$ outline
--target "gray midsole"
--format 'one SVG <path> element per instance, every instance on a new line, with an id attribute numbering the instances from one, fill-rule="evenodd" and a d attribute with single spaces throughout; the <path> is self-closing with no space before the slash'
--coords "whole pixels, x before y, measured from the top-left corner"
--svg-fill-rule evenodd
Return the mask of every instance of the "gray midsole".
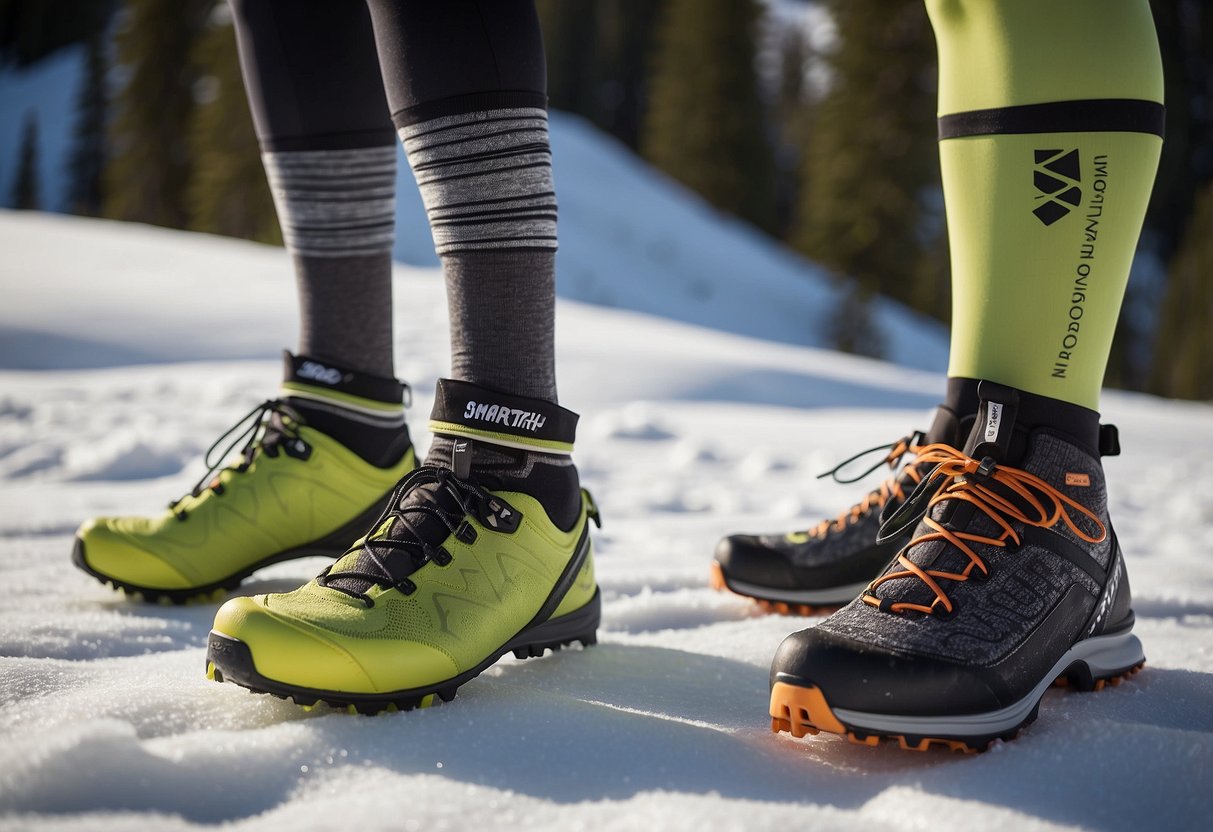
<path id="1" fill-rule="evenodd" d="M 726 584 L 733 592 L 766 600 L 796 603 L 826 605 L 849 603 L 868 587 L 869 581 L 818 590 L 787 590 L 746 583 L 726 576 Z"/>
<path id="2" fill-rule="evenodd" d="M 1056 678 L 1072 664 L 1082 661 L 1089 667 L 1094 677 L 1106 676 L 1144 661 L 1144 653 L 1139 639 L 1129 631 L 1121 634 L 1089 638 L 1072 646 L 1030 692 L 1020 700 L 1005 708 L 978 714 L 934 717 L 890 715 L 834 708 L 834 715 L 849 726 L 870 729 L 877 732 L 923 736 L 980 736 L 1010 731 L 1025 721 L 1033 708 Z"/>

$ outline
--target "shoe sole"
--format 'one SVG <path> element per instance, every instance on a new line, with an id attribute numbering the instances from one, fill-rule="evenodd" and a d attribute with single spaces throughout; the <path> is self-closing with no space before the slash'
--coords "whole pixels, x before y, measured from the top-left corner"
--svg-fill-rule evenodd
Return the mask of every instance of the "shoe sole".
<path id="1" fill-rule="evenodd" d="M 97 571 L 87 561 L 84 541 L 79 536 L 75 536 L 71 558 L 73 564 L 102 583 L 122 591 L 129 596 L 137 596 L 149 603 L 180 605 L 218 600 L 241 584 L 245 578 L 262 568 L 285 561 L 316 556 L 338 558 L 347 551 L 349 544 L 365 533 L 381 514 L 391 496 L 390 491 L 364 512 L 334 531 L 317 540 L 270 555 L 243 569 L 209 584 L 183 589 L 169 589 L 148 587 L 121 580 Z"/>
<path id="2" fill-rule="evenodd" d="M 925 751 L 934 746 L 967 753 L 986 751 L 994 740 L 1010 740 L 1037 718 L 1040 702 L 1049 686 L 1064 684 L 1081 691 L 1099 691 L 1109 684 L 1114 685 L 1140 670 L 1146 662 L 1140 641 L 1130 631 L 1119 634 L 1086 639 L 1074 645 L 1024 698 L 1005 708 L 978 714 L 939 716 L 902 716 L 856 711 L 831 707 L 821 689 L 787 674 L 777 674 L 772 688 L 769 711 L 773 733 L 787 732 L 798 738 L 824 731 L 845 736 L 853 743 L 876 747 L 883 740 L 896 741 L 903 750 Z"/>
<path id="3" fill-rule="evenodd" d="M 725 573 L 719 562 L 715 561 L 711 564 L 710 583 L 714 589 L 730 592 L 750 600 L 766 611 L 779 614 L 805 616 L 822 614 L 836 610 L 852 600 L 868 586 L 868 581 L 860 583 L 817 590 L 791 590 L 783 591 L 730 579 Z"/>
<path id="4" fill-rule="evenodd" d="M 268 678 L 257 672 L 251 651 L 246 643 L 214 630 L 209 633 L 206 670 L 207 678 L 219 682 L 233 682 L 256 693 L 271 695 L 310 709 L 321 703 L 356 714 L 370 715 L 429 707 L 440 702 L 450 702 L 455 696 L 458 688 L 481 673 L 508 653 L 520 659 L 543 656 L 548 649 L 556 651 L 577 641 L 584 647 L 594 646 L 601 617 L 601 593 L 596 589 L 591 601 L 581 608 L 563 616 L 526 627 L 471 670 L 434 685 L 379 694 L 363 694 L 309 688 L 292 685 Z"/>

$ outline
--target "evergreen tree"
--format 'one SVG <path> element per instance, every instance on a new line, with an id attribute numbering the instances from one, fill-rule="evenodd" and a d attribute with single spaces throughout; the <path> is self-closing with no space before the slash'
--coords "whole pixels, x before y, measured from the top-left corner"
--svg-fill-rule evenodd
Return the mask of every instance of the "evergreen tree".
<path id="1" fill-rule="evenodd" d="M 832 73 L 831 87 L 812 112 L 813 134 L 804 159 L 804 181 L 791 240 L 796 247 L 836 273 L 856 280 L 861 289 L 849 303 L 852 307 L 868 293 L 883 293 L 946 320 L 949 294 L 935 123 L 936 95 L 935 43 L 925 11 L 920 0 L 827 0 L 838 30 L 838 45 L 826 58 Z"/>
<path id="2" fill-rule="evenodd" d="M 1210 326 L 1213 321 L 1213 234 L 1213 179 L 1198 196 L 1187 230 L 1169 270 L 1169 282 L 1159 321 L 1154 375 L 1156 392 L 1166 395 L 1196 399 L 1213 399 L 1213 351 L 1210 347 Z"/>
<path id="3" fill-rule="evenodd" d="M 38 210 L 42 207 L 38 173 L 38 133 L 36 116 L 30 111 L 24 123 L 20 148 L 18 168 L 10 200 L 13 207 L 20 210 Z"/>
<path id="4" fill-rule="evenodd" d="M 127 79 L 115 101 L 115 116 L 111 125 L 111 153 L 105 176 L 105 214 L 113 218 L 183 228 L 188 224 L 186 192 L 191 166 L 188 131 L 194 107 L 194 88 L 200 73 L 191 58 L 195 43 L 204 30 L 214 0 L 126 0 L 125 21 L 117 36 L 117 61 Z"/>
<path id="5" fill-rule="evenodd" d="M 785 240 L 789 234 L 802 179 L 802 161 L 811 136 L 811 111 L 805 75 L 810 53 L 805 33 L 799 26 L 789 26 L 779 35 L 779 73 L 774 112 L 778 139 L 775 155 L 776 175 L 776 236 Z"/>
<path id="6" fill-rule="evenodd" d="M 536 5 L 542 27 L 548 68 L 548 95 L 552 108 L 582 115 L 632 148 L 638 147 L 650 46 L 655 22 L 662 5 L 658 0 L 538 0 Z"/>
<path id="7" fill-rule="evenodd" d="M 96 32 L 88 39 L 85 72 L 76 106 L 77 114 L 72 152 L 69 164 L 70 174 L 69 208 L 73 213 L 95 217 L 101 213 L 103 204 L 103 183 L 107 143 L 106 139 L 107 99 L 106 81 L 108 69 L 105 51 L 106 47 L 104 33 Z"/>
<path id="8" fill-rule="evenodd" d="M 187 198 L 191 229 L 281 244 L 281 236 L 271 195 L 261 162 L 259 148 L 240 73 L 235 37 L 227 5 L 216 6 L 207 30 L 199 40 L 193 58 L 202 76 L 196 86 L 199 93 L 190 123 L 188 146 L 192 163 Z"/>
<path id="9" fill-rule="evenodd" d="M 668 0 L 657 30 L 647 106 L 641 133 L 641 151 L 654 165 L 691 188 L 719 208 L 769 230 L 774 226 L 774 166 L 755 66 L 755 38 L 762 7 L 754 0 Z"/>

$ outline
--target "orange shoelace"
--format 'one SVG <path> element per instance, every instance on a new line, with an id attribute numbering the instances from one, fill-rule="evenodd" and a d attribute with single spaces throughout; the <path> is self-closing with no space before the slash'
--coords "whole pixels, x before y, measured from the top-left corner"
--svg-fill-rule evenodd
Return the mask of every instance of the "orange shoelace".
<path id="1" fill-rule="evenodd" d="M 902 474 L 898 473 L 882 482 L 878 488 L 866 495 L 864 499 L 833 519 L 826 519 L 802 533 L 788 536 L 804 539 L 824 537 L 831 531 L 842 531 L 848 525 L 856 522 L 872 509 L 882 509 L 892 498 L 903 502 L 907 496 L 901 482 Z M 896 469 L 903 456 L 908 453 L 918 457 L 926 448 L 935 446 L 920 446 L 914 442 L 922 434 L 916 434 L 900 439 L 891 445 L 889 451 L 886 457 L 859 477 L 886 463 L 891 468 Z M 921 460 L 916 458 L 909 463 L 903 473 L 909 476 L 916 488 L 922 479 L 918 464 Z M 841 468 L 866 453 L 861 452 L 820 477 L 836 474 Z M 844 483 L 855 482 L 857 478 L 848 480 L 838 480 Z"/>
<path id="2" fill-rule="evenodd" d="M 891 612 L 915 611 L 934 615 L 940 608 L 949 615 L 955 606 L 939 584 L 938 580 L 967 581 L 975 569 L 988 576 L 988 566 L 969 544 L 974 543 L 1004 548 L 1009 544 L 1020 545 L 1021 539 L 1011 522 L 1051 529 L 1060 519 L 1081 539 L 1094 545 L 1106 539 L 1106 528 L 1091 510 L 1068 497 L 1040 478 L 1024 470 L 992 464 L 992 460 L 978 461 L 947 445 L 932 445 L 922 449 L 917 462 L 937 465 L 930 478 L 943 477 L 942 484 L 930 499 L 923 522 L 932 530 L 913 538 L 896 559 L 904 569 L 881 576 L 872 582 L 862 597 L 866 603 Z M 993 520 L 1003 531 L 997 538 L 948 529 L 931 517 L 931 508 L 944 500 L 961 500 L 971 503 Z M 969 563 L 960 573 L 921 568 L 905 556 L 914 546 L 935 540 L 947 541 L 967 556 Z M 873 593 L 884 582 L 907 577 L 919 577 L 937 596 L 930 605 L 907 602 L 894 602 L 876 597 Z M 1066 508 L 1072 508 L 1091 521 L 1098 530 L 1097 536 L 1088 535 L 1075 522 Z M 991 479 L 1022 500 L 1013 502 L 987 485 Z M 1053 505 L 1046 509 L 1045 500 Z"/>

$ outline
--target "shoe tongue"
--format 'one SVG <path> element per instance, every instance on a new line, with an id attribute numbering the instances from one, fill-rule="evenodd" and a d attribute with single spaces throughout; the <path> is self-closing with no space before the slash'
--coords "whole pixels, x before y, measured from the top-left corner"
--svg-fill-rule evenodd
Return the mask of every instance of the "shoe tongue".
<path id="1" fill-rule="evenodd" d="M 976 419 L 971 429 L 963 450 L 966 455 L 977 460 L 992 457 L 997 462 L 1005 462 L 1010 459 L 1019 401 L 1018 392 L 1012 388 L 986 381 L 981 381 L 978 388 L 979 404 Z"/>
<path id="2" fill-rule="evenodd" d="M 333 566 L 326 581 L 328 585 L 359 593 L 366 592 L 375 582 L 360 576 L 343 577 L 341 572 L 381 572 L 371 553 L 388 566 L 389 573 L 384 579 L 401 580 L 419 568 L 408 547 L 377 545 L 375 540 L 384 538 L 422 542 L 438 547 L 451 533 L 451 528 L 435 511 L 448 515 L 456 525 L 464 510 L 451 490 L 436 482 L 427 482 L 409 489 L 402 497 L 396 507 L 404 516 L 394 516 L 378 528 L 370 532 L 363 546 L 342 558 Z M 421 505 L 433 510 L 406 510 Z"/>

